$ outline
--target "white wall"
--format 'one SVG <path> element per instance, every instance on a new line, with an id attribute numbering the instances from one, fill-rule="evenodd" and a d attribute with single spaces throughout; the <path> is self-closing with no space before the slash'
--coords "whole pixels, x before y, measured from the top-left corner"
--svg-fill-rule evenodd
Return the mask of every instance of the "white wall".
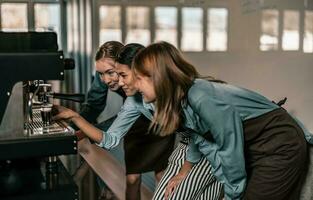
<path id="1" fill-rule="evenodd" d="M 188 59 L 196 66 L 202 74 L 211 75 L 230 83 L 254 90 L 273 100 L 279 100 L 286 96 L 288 99 L 284 107 L 299 118 L 313 134 L 313 53 L 307 54 L 297 51 L 288 52 L 280 50 L 275 52 L 262 52 L 258 50 L 259 46 L 259 38 L 261 23 L 260 12 L 243 13 L 240 4 L 236 1 L 229 1 L 229 47 L 229 51 L 225 53 L 199 52 L 201 53 L 185 53 Z M 274 7 L 281 10 L 289 5 L 278 4 Z M 299 3 L 303 4 L 300 0 Z"/>

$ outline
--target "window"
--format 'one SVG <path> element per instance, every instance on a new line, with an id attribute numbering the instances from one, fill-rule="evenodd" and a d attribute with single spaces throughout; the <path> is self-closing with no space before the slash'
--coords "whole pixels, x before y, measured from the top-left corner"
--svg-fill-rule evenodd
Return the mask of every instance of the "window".
<path id="1" fill-rule="evenodd" d="M 99 7 L 100 29 L 100 35 L 99 39 L 101 44 L 109 40 L 116 40 L 124 42 L 125 44 L 135 42 L 146 46 L 153 42 L 162 41 L 166 41 L 181 49 L 183 51 L 197 52 L 206 50 L 211 51 L 227 51 L 228 47 L 228 10 L 225 8 L 208 8 L 208 14 L 204 20 L 204 11 L 202 7 L 183 7 L 180 13 L 177 7 L 173 6 L 156 6 L 153 11 L 153 17 L 148 6 L 121 5 L 110 5 L 103 5 Z M 154 34 L 151 34 L 151 29 L 150 24 L 153 20 L 155 26 L 152 26 Z M 206 31 L 204 31 L 204 21 L 208 22 Z M 125 29 L 121 26 L 125 23 L 126 26 Z M 121 12 L 125 9 L 125 15 Z M 205 37 L 204 32 L 208 34 Z M 203 44 L 206 43 L 206 48 Z"/>
<path id="2" fill-rule="evenodd" d="M 228 13 L 227 9 L 221 8 L 210 8 L 212 9 L 208 9 L 208 13 L 207 38 L 207 50 L 210 51 L 226 51 L 227 49 L 227 21 Z"/>
<path id="3" fill-rule="evenodd" d="M 278 18 L 279 14 L 277 10 L 263 10 L 262 13 L 261 31 L 260 44 L 260 50 L 264 51 L 277 50 L 278 48 L 278 34 L 279 24 L 279 20 Z"/>
<path id="4" fill-rule="evenodd" d="M 299 48 L 299 13 L 296 11 L 292 11 L 288 10 L 290 11 L 284 11 L 284 19 L 283 28 L 282 45 L 282 49 L 285 50 L 298 50 Z"/>
<path id="5" fill-rule="evenodd" d="M 156 7 L 155 10 L 155 41 L 166 41 L 174 45 L 175 46 L 177 46 L 177 9 L 173 7 Z"/>
<path id="6" fill-rule="evenodd" d="M 181 49 L 184 51 L 202 51 L 203 49 L 203 10 L 200 8 L 183 8 L 182 11 L 182 32 L 181 45 Z"/>
<path id="7" fill-rule="evenodd" d="M 61 47 L 61 10 L 60 5 L 58 0 L 23 0 L 23 3 L 0 3 L 1 25 L 0 29 L 3 31 L 12 32 L 25 32 L 30 30 L 34 30 L 39 32 L 46 31 L 52 31 L 57 33 L 58 37 L 58 43 Z M 29 12 L 34 13 L 34 15 L 29 14 Z M 32 22 L 29 25 L 28 22 Z"/>
<path id="8" fill-rule="evenodd" d="M 1 23 L 2 27 L 1 27 L 3 31 L 26 31 L 28 30 L 27 17 L 27 4 L 25 3 L 2 3 L 1 6 Z"/>
<path id="9" fill-rule="evenodd" d="M 60 8 L 58 4 L 35 4 L 34 10 L 35 16 L 35 30 L 39 32 L 53 32 L 57 33 L 58 38 L 59 42 L 58 42 L 60 45 Z"/>
<path id="10" fill-rule="evenodd" d="M 305 14 L 304 32 L 303 47 L 303 51 L 306 53 L 312 53 L 313 51 L 313 11 L 306 11 Z"/>
<path id="11" fill-rule="evenodd" d="M 149 16 L 149 8 L 145 7 L 127 7 L 126 13 L 127 17 L 126 20 L 127 26 L 126 43 L 136 42 L 146 46 L 151 42 L 150 35 L 150 30 L 149 23 L 150 25 Z"/>
<path id="12" fill-rule="evenodd" d="M 99 10 L 100 24 L 100 44 L 103 44 L 104 42 L 113 40 L 116 41 L 122 41 L 121 21 L 121 8 L 118 6 L 101 6 Z"/>

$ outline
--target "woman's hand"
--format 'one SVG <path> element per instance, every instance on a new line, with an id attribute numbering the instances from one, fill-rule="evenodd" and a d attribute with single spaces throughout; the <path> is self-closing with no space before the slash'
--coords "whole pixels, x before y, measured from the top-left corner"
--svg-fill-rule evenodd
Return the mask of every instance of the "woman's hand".
<path id="1" fill-rule="evenodd" d="M 170 179 L 168 184 L 165 190 L 165 200 L 168 200 L 176 188 L 183 180 L 189 173 L 192 168 L 194 164 L 186 160 L 185 160 L 183 165 L 178 174 Z"/>
<path id="2" fill-rule="evenodd" d="M 60 119 L 67 120 L 71 120 L 76 117 L 79 117 L 79 114 L 70 109 L 67 108 L 62 106 L 57 105 L 53 105 L 53 114 L 56 110 L 56 115 L 55 115 L 51 118 L 54 120 L 62 120 Z"/>
<path id="3" fill-rule="evenodd" d="M 179 184 L 180 184 L 187 175 L 185 174 L 178 173 L 178 174 L 170 179 L 167 186 L 165 190 L 165 200 L 168 200 L 169 199 L 171 195 Z"/>
<path id="4" fill-rule="evenodd" d="M 76 137 L 77 135 L 77 140 L 79 141 L 87 137 L 85 133 L 80 130 L 79 130 L 75 132 Z"/>
<path id="5" fill-rule="evenodd" d="M 54 120 L 61 120 L 59 119 L 67 120 L 71 120 L 81 131 L 81 132 L 92 140 L 98 143 L 99 143 L 102 141 L 103 137 L 103 132 L 91 124 L 82 117 L 77 113 L 70 109 L 58 105 L 54 105 L 53 110 L 52 112 L 57 111 L 55 115 L 51 118 Z"/>

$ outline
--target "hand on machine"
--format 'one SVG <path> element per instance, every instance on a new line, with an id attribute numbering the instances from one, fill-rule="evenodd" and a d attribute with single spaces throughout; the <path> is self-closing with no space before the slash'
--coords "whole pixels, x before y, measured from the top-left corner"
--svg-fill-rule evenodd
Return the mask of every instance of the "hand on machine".
<path id="1" fill-rule="evenodd" d="M 58 121 L 59 120 L 65 120 L 69 122 L 73 119 L 72 118 L 80 116 L 74 111 L 65 107 L 58 105 L 53 105 L 52 110 L 52 120 Z M 77 140 L 83 140 L 81 139 L 88 137 L 80 130 L 79 130 L 75 132 L 76 137 L 77 135 Z"/>

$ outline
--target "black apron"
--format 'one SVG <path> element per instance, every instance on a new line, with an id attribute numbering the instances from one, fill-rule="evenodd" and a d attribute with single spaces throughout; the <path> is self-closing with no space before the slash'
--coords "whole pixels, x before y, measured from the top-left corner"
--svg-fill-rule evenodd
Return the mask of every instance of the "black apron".
<path id="1" fill-rule="evenodd" d="M 244 197 L 245 200 L 295 200 L 299 199 L 302 183 L 307 171 L 308 157 L 308 148 L 303 131 L 292 117 L 282 108 L 279 108 L 252 119 L 243 122 L 245 145 L 245 157 L 247 176 L 247 185 Z"/>
<path id="2" fill-rule="evenodd" d="M 175 139 L 175 135 L 173 134 L 168 136 L 162 137 L 152 133 L 148 134 L 148 129 L 151 121 L 142 114 L 136 121 L 128 132 L 124 138 L 125 161 L 127 174 L 142 173 L 150 171 L 158 172 L 164 170 L 167 166 L 169 157 L 173 151 Z"/>

